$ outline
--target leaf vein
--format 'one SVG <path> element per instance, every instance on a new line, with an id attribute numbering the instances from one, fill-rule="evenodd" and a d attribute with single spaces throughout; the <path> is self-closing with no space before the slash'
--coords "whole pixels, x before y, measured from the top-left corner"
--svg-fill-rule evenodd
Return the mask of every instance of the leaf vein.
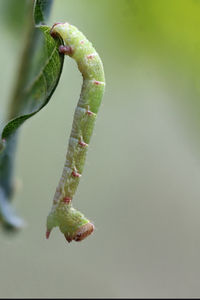
<path id="1" fill-rule="evenodd" d="M 44 71 L 47 66 L 53 57 L 54 54 L 57 48 L 57 46 L 55 46 L 51 54 L 44 65 L 41 69 L 38 74 L 33 80 L 30 84 L 25 90 L 25 93 L 28 93 L 37 81 L 44 75 Z"/>

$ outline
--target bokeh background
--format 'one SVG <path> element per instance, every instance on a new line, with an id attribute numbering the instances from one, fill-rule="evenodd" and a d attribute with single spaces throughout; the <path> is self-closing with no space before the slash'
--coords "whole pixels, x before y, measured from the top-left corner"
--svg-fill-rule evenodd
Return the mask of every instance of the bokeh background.
<path id="1" fill-rule="evenodd" d="M 45 240 L 45 229 L 46 217 L 50 210 L 54 193 L 62 171 L 75 107 L 80 93 L 81 77 L 74 61 L 66 57 L 60 82 L 49 104 L 39 113 L 23 125 L 19 139 L 15 173 L 18 184 L 22 181 L 22 188 L 16 192 L 14 203 L 17 211 L 26 221 L 26 227 L 18 234 L 12 235 L 0 231 L 0 297 L 58 297 L 62 298 L 121 297 L 200 297 L 200 74 L 200 0 L 104 0 L 100 1 L 86 0 L 56 0 L 53 5 L 49 25 L 59 21 L 67 21 L 77 26 L 93 43 L 104 63 L 106 79 L 106 91 L 97 121 L 81 183 L 74 199 L 74 205 L 93 221 L 96 227 L 95 234 L 82 242 L 68 244 L 58 229 L 54 229 L 49 240 Z M 12 12 L 12 1 L 0 0 L 1 7 L 0 48 L 1 116 L 5 114 L 15 77 L 24 37 L 20 32 L 23 26 L 23 13 L 19 18 L 17 11 Z M 19 8 L 25 1 L 19 0 Z"/>

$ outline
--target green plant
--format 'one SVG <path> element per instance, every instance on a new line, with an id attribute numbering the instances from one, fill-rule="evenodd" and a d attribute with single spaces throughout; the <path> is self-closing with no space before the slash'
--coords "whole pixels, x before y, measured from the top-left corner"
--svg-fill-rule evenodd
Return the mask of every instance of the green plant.
<path id="1" fill-rule="evenodd" d="M 63 65 L 64 57 L 65 53 L 75 59 L 83 76 L 83 86 L 79 102 L 76 110 L 67 154 L 67 158 L 61 179 L 55 195 L 52 210 L 47 219 L 47 232 L 46 236 L 49 237 L 50 232 L 53 227 L 58 226 L 65 236 L 69 243 L 72 239 L 79 241 L 83 239 L 93 231 L 94 227 L 83 215 L 72 207 L 71 200 L 77 188 L 83 168 L 88 145 L 92 134 L 94 124 L 103 93 L 104 89 L 104 77 L 103 66 L 99 57 L 89 41 L 73 26 L 66 23 L 62 24 L 56 24 L 51 28 L 45 25 L 51 7 L 52 1 L 36 0 L 33 8 L 30 4 L 30 12 L 34 11 L 34 22 L 29 17 L 29 27 L 27 33 L 27 41 L 25 45 L 21 61 L 18 78 L 11 103 L 7 119 L 8 122 L 2 130 L 0 148 L 0 218 L 4 227 L 8 229 L 17 229 L 21 227 L 22 221 L 14 213 L 10 204 L 10 201 L 13 195 L 13 163 L 18 132 L 19 127 L 28 119 L 37 113 L 47 104 L 56 88 L 59 81 Z"/>

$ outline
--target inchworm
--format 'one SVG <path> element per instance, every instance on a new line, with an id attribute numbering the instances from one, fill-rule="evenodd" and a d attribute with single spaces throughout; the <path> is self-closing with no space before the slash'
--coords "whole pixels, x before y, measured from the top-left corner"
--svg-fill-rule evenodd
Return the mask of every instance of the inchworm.
<path id="1" fill-rule="evenodd" d="M 92 134 L 97 114 L 102 98 L 104 92 L 105 82 L 103 66 L 101 59 L 92 45 L 87 39 L 76 27 L 66 23 L 55 23 L 51 30 L 52 37 L 59 35 L 66 44 L 59 47 L 60 53 L 65 54 L 73 58 L 77 62 L 78 68 L 82 74 L 83 78 L 83 83 L 79 101 L 75 111 L 65 164 L 61 178 L 54 197 L 52 209 L 47 219 L 47 228 L 46 237 L 48 238 L 53 227 L 59 226 L 60 229 L 69 243 L 71 240 L 80 241 L 93 232 L 94 226 L 89 220 L 85 218 L 83 214 L 73 208 L 71 201 L 76 191 L 82 174 L 88 147 Z"/>

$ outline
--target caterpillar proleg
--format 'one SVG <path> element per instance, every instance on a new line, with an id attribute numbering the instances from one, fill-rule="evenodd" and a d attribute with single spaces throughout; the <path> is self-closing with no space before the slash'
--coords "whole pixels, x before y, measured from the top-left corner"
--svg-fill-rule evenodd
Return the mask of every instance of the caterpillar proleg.
<path id="1" fill-rule="evenodd" d="M 94 226 L 84 215 L 72 207 L 72 199 L 76 191 L 82 174 L 88 147 L 92 135 L 95 122 L 104 91 L 105 81 L 103 66 L 101 59 L 92 45 L 87 39 L 76 27 L 66 23 L 57 23 L 52 26 L 51 33 L 52 37 L 59 35 L 66 44 L 59 47 L 60 53 L 70 56 L 77 62 L 78 68 L 82 75 L 83 79 L 83 83 L 79 100 L 75 110 L 71 133 L 70 135 L 66 159 L 62 175 L 54 196 L 52 209 L 47 219 L 47 228 L 46 237 L 48 238 L 53 227 L 58 226 L 68 242 L 73 240 L 77 241 L 81 241 L 93 232 Z"/>

